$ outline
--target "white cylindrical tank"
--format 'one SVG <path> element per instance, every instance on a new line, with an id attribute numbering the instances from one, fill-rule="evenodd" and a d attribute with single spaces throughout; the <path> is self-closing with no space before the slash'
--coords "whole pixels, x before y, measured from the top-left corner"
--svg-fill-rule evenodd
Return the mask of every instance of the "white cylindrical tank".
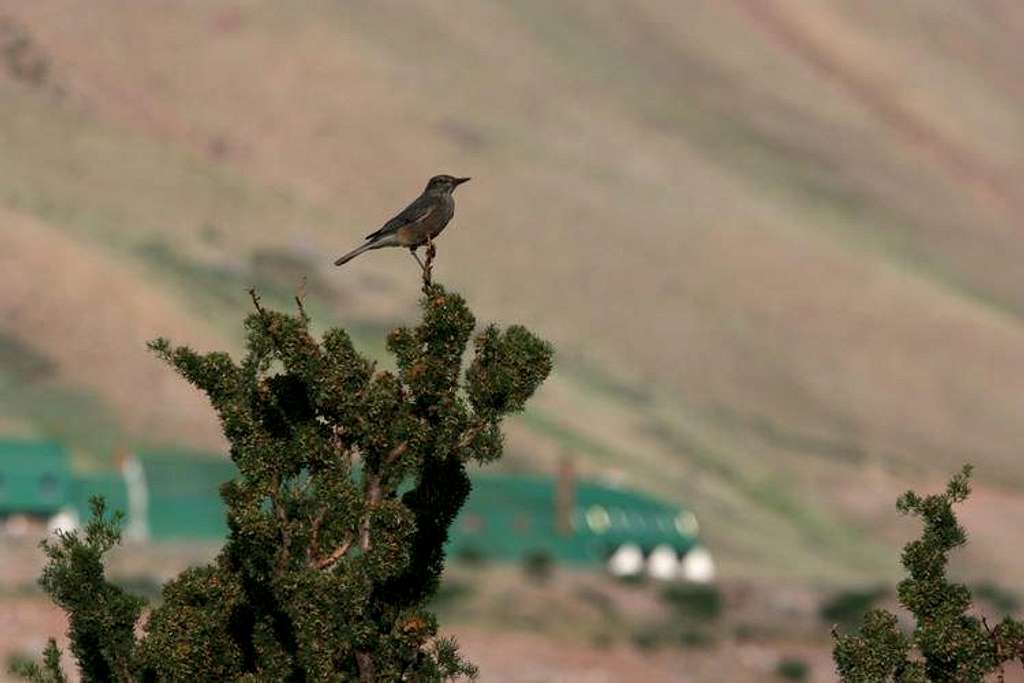
<path id="1" fill-rule="evenodd" d="M 680 572 L 683 579 L 696 583 L 710 583 L 715 579 L 716 571 L 714 562 L 709 551 L 701 546 L 695 546 L 685 555 L 680 563 Z"/>
<path id="2" fill-rule="evenodd" d="M 653 579 L 663 581 L 669 581 L 678 578 L 680 573 L 680 560 L 675 550 L 671 545 L 663 544 L 654 548 L 648 557 L 646 562 L 647 574 Z"/>
<path id="3" fill-rule="evenodd" d="M 72 508 L 64 508 L 49 518 L 47 525 L 47 532 L 51 535 L 60 532 L 70 533 L 80 529 L 78 515 Z"/>
<path id="4" fill-rule="evenodd" d="M 618 577 L 633 576 L 637 576 L 643 571 L 644 565 L 644 558 L 642 550 L 638 545 L 631 543 L 624 543 L 617 548 L 608 559 L 607 564 L 608 571 L 613 575 Z"/>

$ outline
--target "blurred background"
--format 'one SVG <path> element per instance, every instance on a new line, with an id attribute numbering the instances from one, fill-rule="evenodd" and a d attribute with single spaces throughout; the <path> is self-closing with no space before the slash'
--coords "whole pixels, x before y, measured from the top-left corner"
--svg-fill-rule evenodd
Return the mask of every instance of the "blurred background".
<path id="1" fill-rule="evenodd" d="M 218 423 L 203 397 L 147 352 L 144 342 L 161 334 L 202 349 L 239 350 L 249 285 L 280 307 L 300 290 L 319 325 L 345 325 L 366 352 L 387 362 L 381 341 L 390 327 L 415 317 L 419 269 L 401 249 L 376 252 L 337 270 L 329 264 L 410 201 L 435 172 L 474 177 L 457 192 L 458 214 L 440 241 L 435 278 L 466 295 L 480 322 L 523 322 L 557 345 L 557 371 L 525 414 L 509 422 L 504 474 L 532 473 L 553 482 L 568 462 L 573 477 L 691 512 L 717 571 L 712 583 L 609 577 L 605 565 L 566 567 L 549 553 L 507 562 L 463 552 L 438 600 L 442 621 L 491 681 L 720 681 L 726 664 L 732 680 L 833 680 L 828 629 L 871 604 L 892 604 L 901 547 L 918 529 L 893 508 L 907 487 L 935 490 L 965 461 L 977 465 L 975 493 L 962 512 L 972 541 L 953 561 L 956 575 L 979 589 L 993 612 L 1013 610 L 1024 569 L 1015 535 L 1024 511 L 1024 184 L 1024 5 L 1015 1 L 794 0 L 333 1 L 209 0 L 0 1 L 0 438 L 60 445 L 79 480 L 123 470 L 126 454 L 173 448 L 224 458 Z M 24 518 L 9 511 L 0 546 L 0 661 L 36 653 L 64 624 L 33 583 L 43 562 Z M 159 581 L 217 551 L 213 540 L 135 543 L 115 558 L 114 572 L 157 600 Z"/>

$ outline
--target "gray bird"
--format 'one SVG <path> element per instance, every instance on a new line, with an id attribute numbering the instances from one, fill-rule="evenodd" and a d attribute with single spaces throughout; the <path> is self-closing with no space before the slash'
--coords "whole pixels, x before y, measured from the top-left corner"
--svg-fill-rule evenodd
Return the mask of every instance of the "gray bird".
<path id="1" fill-rule="evenodd" d="M 447 175 L 437 175 L 430 179 L 421 195 L 398 214 L 373 233 L 367 235 L 365 243 L 335 261 L 336 266 L 342 265 L 366 251 L 386 247 L 407 247 L 419 263 L 415 250 L 437 237 L 445 228 L 453 216 L 455 207 L 453 193 L 457 186 L 471 179 L 468 177 L 460 178 Z"/>

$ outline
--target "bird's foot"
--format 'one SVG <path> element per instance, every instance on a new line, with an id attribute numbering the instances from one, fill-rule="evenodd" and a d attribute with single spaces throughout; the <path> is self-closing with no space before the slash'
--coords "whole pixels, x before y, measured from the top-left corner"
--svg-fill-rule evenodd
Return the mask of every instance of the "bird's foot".
<path id="1" fill-rule="evenodd" d="M 410 252 L 420 267 L 422 271 L 426 272 L 426 267 L 419 257 L 416 252 L 416 247 L 410 248 Z"/>

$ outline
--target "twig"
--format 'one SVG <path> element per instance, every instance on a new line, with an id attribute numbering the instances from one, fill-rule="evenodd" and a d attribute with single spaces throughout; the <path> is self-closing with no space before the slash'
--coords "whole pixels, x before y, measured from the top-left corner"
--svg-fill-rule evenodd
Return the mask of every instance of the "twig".
<path id="1" fill-rule="evenodd" d="M 408 441 L 403 441 L 392 449 L 384 458 L 384 464 L 389 465 L 391 464 L 408 450 Z"/>
<path id="2" fill-rule="evenodd" d="M 270 337 L 279 354 L 283 355 L 284 346 L 272 326 L 267 311 L 263 308 L 259 294 L 253 286 L 248 289 L 251 299 L 262 321 L 265 330 Z"/>
<path id="3" fill-rule="evenodd" d="M 476 437 L 488 426 L 488 422 L 480 422 L 464 431 L 456 445 L 456 448 L 461 449 L 469 446 Z"/>
<path id="4" fill-rule="evenodd" d="M 254 287 L 251 287 L 247 290 L 249 294 L 254 306 L 260 315 L 264 316 L 266 313 L 261 304 L 261 299 L 257 291 Z"/>
<path id="5" fill-rule="evenodd" d="M 994 646 L 997 663 L 997 679 L 998 683 L 1004 683 L 1005 679 L 1005 669 L 1003 663 L 1004 659 L 999 634 L 1001 629 L 999 624 L 994 629 L 990 627 L 985 616 L 981 616 L 981 622 Z"/>
<path id="6" fill-rule="evenodd" d="M 303 298 L 305 295 L 305 291 L 308 277 L 304 276 L 301 279 L 298 290 L 294 298 L 301 317 L 307 324 L 310 320 L 310 319 L 305 310 L 303 302 Z"/>

